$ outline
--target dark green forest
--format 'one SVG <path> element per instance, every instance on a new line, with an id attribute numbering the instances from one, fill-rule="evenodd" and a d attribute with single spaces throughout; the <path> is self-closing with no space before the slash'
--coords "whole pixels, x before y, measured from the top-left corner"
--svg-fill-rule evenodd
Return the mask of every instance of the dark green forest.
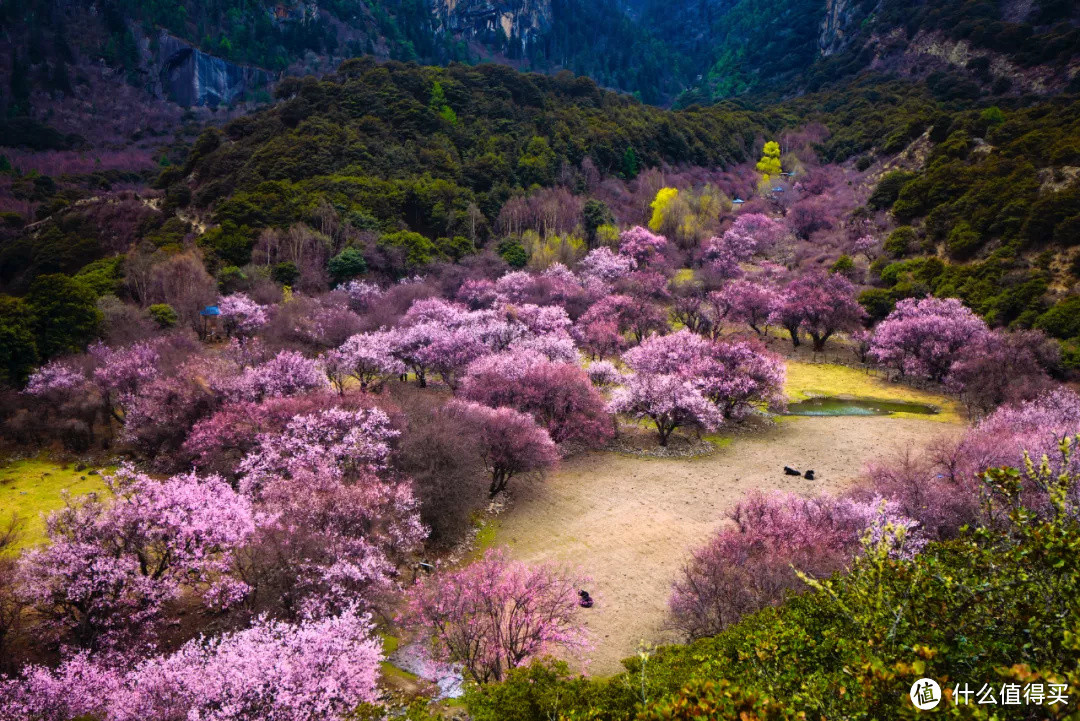
<path id="1" fill-rule="evenodd" d="M 865 76 L 839 87 L 777 103 L 740 101 L 668 112 L 599 87 L 592 79 L 569 74 L 525 74 L 494 64 L 435 67 L 362 59 L 347 62 L 327 78 L 286 78 L 277 86 L 275 106 L 205 130 L 186 152 L 157 175 L 110 172 L 93 176 L 54 178 L 8 170 L 13 196 L 41 203 L 37 217 L 48 221 L 23 232 L 24 219 L 9 213 L 0 252 L 0 281 L 9 292 L 22 295 L 39 274 L 65 273 L 93 283 L 98 296 L 121 283 L 124 263 L 105 261 L 132 243 L 167 251 L 181 247 L 194 212 L 215 226 L 197 240 L 211 272 L 245 266 L 262 229 L 318 224 L 318 215 L 327 205 L 354 230 L 375 238 L 403 232 L 414 251 L 404 272 L 439 258 L 452 258 L 502 241 L 496 221 L 507 200 L 557 185 L 587 196 L 586 175 L 631 181 L 641 169 L 663 167 L 731 167 L 752 159 L 762 138 L 818 122 L 829 130 L 814 149 L 822 163 L 883 164 L 911 145 L 922 148 L 923 160 L 883 174 L 865 206 L 829 209 L 845 224 L 887 210 L 896 226 L 871 268 L 873 287 L 863 293 L 871 317 L 881 319 L 898 299 L 929 294 L 959 297 L 997 326 L 1038 327 L 1063 340 L 1077 338 L 1073 296 L 1054 300 L 1054 286 L 1079 275 L 1080 267 L 1055 265 L 1055 254 L 1076 245 L 1080 226 L 1080 190 L 1073 167 L 1080 165 L 1080 106 L 1072 96 L 972 101 L 887 76 Z M 104 209 L 76 204 L 101 188 L 142 179 L 165 192 L 160 209 L 133 202 Z"/>

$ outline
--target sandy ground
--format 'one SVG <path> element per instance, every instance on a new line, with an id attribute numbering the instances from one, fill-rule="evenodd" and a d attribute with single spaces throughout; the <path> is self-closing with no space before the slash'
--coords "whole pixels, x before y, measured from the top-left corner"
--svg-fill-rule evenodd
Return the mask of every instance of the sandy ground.
<path id="1" fill-rule="evenodd" d="M 495 545 L 507 545 L 513 557 L 528 561 L 555 560 L 577 564 L 592 580 L 589 590 L 597 604 L 586 613 L 594 644 L 587 671 L 594 675 L 608 675 L 622 670 L 619 660 L 635 653 L 642 639 L 651 643 L 676 640 L 664 627 L 670 585 L 693 548 L 700 547 L 723 522 L 724 513 L 750 491 L 777 489 L 810 495 L 841 490 L 851 485 L 866 462 L 911 445 L 920 446 L 942 433 L 958 433 L 961 427 L 911 418 L 871 417 L 809 417 L 784 421 L 766 430 L 738 437 L 711 456 L 694 459 L 649 459 L 618 453 L 587 453 L 567 460 L 542 483 L 517 485 L 511 508 L 501 516 Z M 783 465 L 815 470 L 817 481 L 783 475 Z"/>

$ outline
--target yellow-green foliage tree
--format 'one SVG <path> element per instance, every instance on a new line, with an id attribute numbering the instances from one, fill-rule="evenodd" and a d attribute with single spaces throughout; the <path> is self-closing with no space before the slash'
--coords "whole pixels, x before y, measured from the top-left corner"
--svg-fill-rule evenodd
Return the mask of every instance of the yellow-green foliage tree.
<path id="1" fill-rule="evenodd" d="M 731 200 L 711 184 L 697 191 L 687 190 L 680 191 L 674 188 L 666 187 L 660 189 L 651 205 L 653 211 L 649 224 L 650 229 L 670 239 L 684 249 L 694 248 L 702 240 L 714 232 L 721 214 L 731 209 Z"/>
<path id="2" fill-rule="evenodd" d="M 771 185 L 773 179 L 779 176 L 782 171 L 780 159 L 780 145 L 775 141 L 767 141 L 763 148 L 763 153 L 761 158 L 756 165 L 756 169 L 762 174 L 759 184 L 759 191 L 763 192 L 767 192 Z"/>
<path id="3" fill-rule="evenodd" d="M 619 230 L 617 226 L 613 224 L 605 224 L 598 227 L 596 233 L 596 244 L 606 246 L 617 250 L 619 243 Z"/>
<path id="4" fill-rule="evenodd" d="M 654 232 L 666 235 L 668 230 L 673 230 L 672 223 L 678 220 L 673 217 L 673 211 L 678 199 L 679 192 L 676 188 L 664 187 L 658 191 L 654 200 L 651 204 L 652 212 L 648 227 Z M 673 225 L 677 228 L 677 222 Z"/>

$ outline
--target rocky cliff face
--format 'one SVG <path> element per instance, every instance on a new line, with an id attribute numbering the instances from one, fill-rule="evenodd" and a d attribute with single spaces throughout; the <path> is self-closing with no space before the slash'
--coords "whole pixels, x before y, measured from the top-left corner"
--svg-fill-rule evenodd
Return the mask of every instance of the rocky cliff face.
<path id="1" fill-rule="evenodd" d="M 826 0 L 824 16 L 821 23 L 818 44 L 822 56 L 829 56 L 845 50 L 849 41 L 848 30 L 855 12 L 854 3 L 849 0 Z"/>
<path id="2" fill-rule="evenodd" d="M 159 85 L 159 96 L 167 98 L 184 107 L 226 105 L 241 97 L 248 91 L 265 86 L 272 80 L 270 74 L 258 68 L 235 64 L 203 52 L 184 41 L 162 32 L 158 40 L 158 51 L 155 63 Z"/>
<path id="3" fill-rule="evenodd" d="M 436 28 L 467 39 L 488 39 L 501 36 L 509 43 L 519 43 L 523 46 L 549 30 L 552 24 L 552 0 L 432 0 L 431 8 Z"/>

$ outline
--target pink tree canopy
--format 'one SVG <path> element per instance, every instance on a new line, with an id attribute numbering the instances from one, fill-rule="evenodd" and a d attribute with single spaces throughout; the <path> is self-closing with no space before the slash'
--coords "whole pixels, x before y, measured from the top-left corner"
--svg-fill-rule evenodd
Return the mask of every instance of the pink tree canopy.
<path id="1" fill-rule="evenodd" d="M 666 446 L 672 432 L 678 428 L 690 425 L 699 425 L 709 430 L 717 428 L 722 421 L 722 415 L 715 405 L 697 388 L 692 380 L 676 374 L 656 374 L 645 372 L 632 374 L 623 384 L 613 392 L 608 408 L 612 413 L 624 413 L 639 419 L 646 419 L 652 422 L 656 428 L 661 446 Z"/>
<path id="2" fill-rule="evenodd" d="M 637 265 L 645 265 L 656 255 L 663 252 L 667 245 L 667 240 L 662 236 L 655 234 L 641 226 L 635 226 L 619 234 L 619 253 L 632 259 Z"/>
<path id="3" fill-rule="evenodd" d="M 898 302 L 894 310 L 876 328 L 869 354 L 878 362 L 895 368 L 903 375 L 928 378 L 937 381 L 943 380 L 960 353 L 965 347 L 982 339 L 988 331 L 986 323 L 955 298 L 942 299 L 930 297 L 922 299 L 904 299 Z"/>
<path id="4" fill-rule="evenodd" d="M 509 408 L 492 408 L 477 403 L 455 400 L 449 404 L 448 411 L 462 420 L 477 440 L 484 466 L 491 475 L 489 494 L 492 498 L 505 489 L 512 477 L 533 472 L 542 472 L 554 466 L 559 458 L 557 449 L 546 430 L 538 426 L 532 416 Z"/>
<path id="5" fill-rule="evenodd" d="M 267 307 L 254 302 L 250 297 L 243 293 L 235 293 L 219 299 L 218 306 L 223 325 L 229 335 L 250 335 L 266 324 L 268 317 Z"/>
<path id="6" fill-rule="evenodd" d="M 527 565 L 509 560 L 501 550 L 489 550 L 482 559 L 455 571 L 444 571 L 411 589 L 406 610 L 399 619 L 405 624 L 429 634 L 436 657 L 447 662 L 460 663 L 470 678 L 478 684 L 501 681 L 508 671 L 527 663 L 532 659 L 559 649 L 580 649 L 586 642 L 584 627 L 579 619 L 578 590 L 585 580 L 573 572 L 552 564 Z"/>
<path id="7" fill-rule="evenodd" d="M 468 279 L 462 283 L 455 296 L 457 300 L 467 305 L 470 309 L 475 310 L 492 307 L 498 299 L 494 281 L 484 279 Z"/>
<path id="8" fill-rule="evenodd" d="M 366 391 L 386 378 L 406 373 L 407 369 L 404 363 L 393 355 L 391 335 L 382 331 L 354 335 L 338 348 L 325 353 L 322 358 L 323 367 L 328 378 L 339 393 L 343 393 L 348 378 L 354 378 L 359 382 L 361 390 Z"/>
<path id="9" fill-rule="evenodd" d="M 760 336 L 765 336 L 768 331 L 771 314 L 781 302 L 781 294 L 769 285 L 748 280 L 735 280 L 720 289 L 718 302 L 726 309 L 726 319 L 746 324 Z"/>
<path id="10" fill-rule="evenodd" d="M 251 503 L 218 477 L 199 478 L 193 474 L 175 476 L 162 482 L 124 467 L 108 478 L 109 499 L 92 494 L 72 501 L 47 519 L 49 545 L 28 551 L 20 561 L 21 586 L 27 599 L 46 620 L 55 637 L 89 648 L 112 647 L 134 634 L 152 633 L 166 601 L 176 599 L 185 587 L 199 592 L 207 603 L 228 605 L 246 593 L 245 585 L 230 577 L 234 551 L 252 536 L 256 522 Z"/>
<path id="11" fill-rule="evenodd" d="M 642 374 L 677 376 L 687 380 L 709 400 L 713 403 L 726 419 L 742 417 L 758 404 L 781 408 L 786 400 L 783 391 L 785 368 L 782 359 L 766 350 L 758 344 L 745 341 L 709 340 L 684 329 L 665 336 L 653 336 L 624 354 L 624 361 L 635 373 Z"/>
<path id="12" fill-rule="evenodd" d="M 584 279 L 593 279 L 608 284 L 612 283 L 626 276 L 635 269 L 636 265 L 634 258 L 626 254 L 616 254 L 606 247 L 599 247 L 589 252 L 578 264 L 579 271 Z"/>
<path id="13" fill-rule="evenodd" d="M 221 387 L 232 400 L 248 400 L 257 401 L 270 397 L 279 397 L 295 395 L 327 387 L 327 381 L 318 361 L 308 358 L 296 351 L 284 350 L 269 360 L 258 365 L 245 368 L 236 379 L 227 378 Z"/>
<path id="14" fill-rule="evenodd" d="M 664 332 L 668 326 L 667 310 L 658 303 L 644 295 L 633 296 L 619 293 L 605 296 L 591 306 L 577 321 L 580 336 L 584 337 L 589 333 L 588 328 L 594 324 L 614 322 L 620 334 L 630 332 L 638 342 L 651 332 Z"/>
<path id="15" fill-rule="evenodd" d="M 828 339 L 837 331 L 857 330 L 867 315 L 856 299 L 854 286 L 843 275 L 818 271 L 801 276 L 789 283 L 772 315 L 772 321 L 786 328 L 791 336 L 793 345 L 798 346 L 800 328 L 812 338 L 814 351 L 822 351 Z"/>
<path id="16" fill-rule="evenodd" d="M 345 292 L 350 306 L 354 311 L 363 312 L 370 310 L 384 294 L 383 290 L 373 283 L 366 281 L 355 279 L 338 288 Z"/>
<path id="17" fill-rule="evenodd" d="M 260 617 L 247 629 L 189 641 L 173 653 L 142 659 L 127 656 L 95 658 L 82 653 L 69 657 L 56 670 L 34 665 L 24 669 L 19 679 L 0 680 L 0 717 L 59 721 L 88 716 L 110 721 L 174 721 L 178 719 L 214 719 L 218 721 L 253 721 L 258 718 L 285 721 L 318 721 L 342 717 L 363 703 L 377 703 L 379 696 L 377 685 L 382 657 L 381 646 L 367 617 L 350 610 L 336 616 L 307 620 L 294 625 Z"/>
<path id="18" fill-rule="evenodd" d="M 532 415 L 540 425 L 546 429 L 556 443 L 573 442 L 594 446 L 603 444 L 612 434 L 611 424 L 602 398 L 581 368 L 575 364 L 551 361 L 535 351 L 516 350 L 481 358 L 470 365 L 460 391 L 462 397 L 494 408 L 507 407 Z"/>
<path id="19" fill-rule="evenodd" d="M 1034 330 L 1012 332 L 996 331 L 982 334 L 980 339 L 961 348 L 950 368 L 946 381 L 948 387 L 959 394 L 970 414 L 975 416 L 988 414 L 1001 405 L 1034 399 L 1055 386 L 1048 373 L 1061 369 L 1061 344 Z"/>
<path id="20" fill-rule="evenodd" d="M 256 584 L 256 592 L 288 596 L 289 606 L 320 614 L 373 600 L 369 594 L 392 589 L 398 563 L 418 546 L 427 534 L 418 516 L 418 505 L 408 479 L 395 477 L 389 470 L 391 443 L 398 435 L 385 412 L 377 408 L 350 411 L 336 408 L 294 417 L 281 433 L 262 435 L 258 446 L 242 461 L 240 489 L 273 514 L 263 525 L 265 538 L 290 537 L 289 544 L 277 548 L 264 567 L 257 557 L 249 575 L 264 578 L 263 589 Z M 282 567 L 289 571 L 282 579 Z"/>

